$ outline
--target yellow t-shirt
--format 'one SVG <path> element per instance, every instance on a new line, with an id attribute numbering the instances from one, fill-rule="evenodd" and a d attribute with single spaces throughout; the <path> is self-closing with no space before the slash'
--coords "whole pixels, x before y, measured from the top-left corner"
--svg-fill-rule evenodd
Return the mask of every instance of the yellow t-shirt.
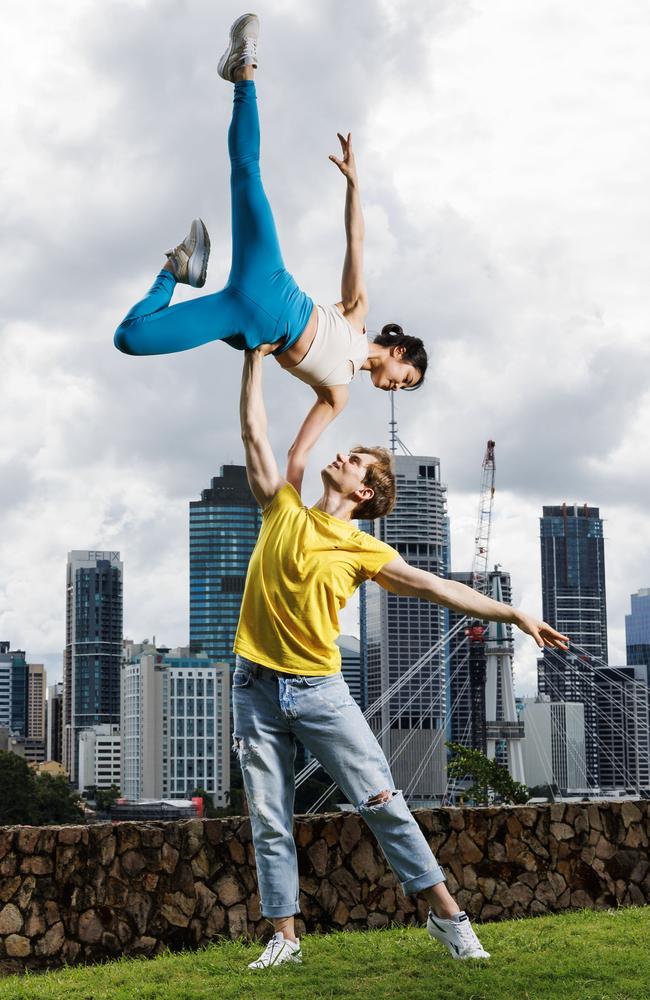
<path id="1" fill-rule="evenodd" d="M 394 548 L 355 527 L 352 523 L 303 505 L 297 491 L 289 484 L 284 484 L 263 513 L 260 534 L 250 560 L 234 647 L 235 652 L 253 661 L 283 672 L 317 675 L 337 673 L 341 668 L 340 652 L 334 641 L 340 633 L 338 613 L 361 583 L 377 574 L 382 567 L 399 555 Z"/>

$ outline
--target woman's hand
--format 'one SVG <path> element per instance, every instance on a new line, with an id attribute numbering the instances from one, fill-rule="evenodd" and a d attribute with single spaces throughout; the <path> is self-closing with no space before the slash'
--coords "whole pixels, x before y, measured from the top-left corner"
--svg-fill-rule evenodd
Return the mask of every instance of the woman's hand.
<path id="1" fill-rule="evenodd" d="M 347 179 L 349 183 L 356 185 L 357 179 L 356 167 L 354 154 L 352 148 L 351 133 L 348 133 L 347 139 L 339 133 L 337 133 L 342 149 L 342 160 L 333 155 L 329 155 L 329 159 L 338 166 L 339 169 Z"/>

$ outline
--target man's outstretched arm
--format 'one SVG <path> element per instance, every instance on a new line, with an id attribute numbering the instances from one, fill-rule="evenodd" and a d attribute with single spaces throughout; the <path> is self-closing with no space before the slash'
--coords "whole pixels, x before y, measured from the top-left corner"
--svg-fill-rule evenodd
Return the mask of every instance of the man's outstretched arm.
<path id="1" fill-rule="evenodd" d="M 373 579 L 386 589 L 402 596 L 415 596 L 480 619 L 514 624 L 532 637 L 541 648 L 545 646 L 566 649 L 569 638 L 559 633 L 550 626 L 504 603 L 498 602 L 459 582 L 438 577 L 432 573 L 412 567 L 403 558 L 399 557 L 385 565 Z"/>
<path id="2" fill-rule="evenodd" d="M 262 372 L 263 354 L 259 351 L 245 351 L 241 385 L 240 406 L 241 434 L 245 449 L 247 476 L 251 490 L 262 509 L 268 506 L 277 492 L 285 483 L 279 472 L 276 460 L 269 442 L 267 432 L 267 419 L 262 390 Z"/>

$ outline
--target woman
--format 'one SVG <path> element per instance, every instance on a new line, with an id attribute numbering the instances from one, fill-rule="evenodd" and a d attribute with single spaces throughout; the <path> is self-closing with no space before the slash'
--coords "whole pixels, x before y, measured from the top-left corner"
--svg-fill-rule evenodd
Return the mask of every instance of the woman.
<path id="1" fill-rule="evenodd" d="M 257 64 L 258 17 L 250 13 L 237 19 L 230 29 L 230 45 L 219 62 L 218 74 L 235 85 L 233 114 L 227 138 L 231 163 L 232 265 L 228 281 L 223 291 L 169 307 L 176 282 L 204 286 L 210 245 L 207 231 L 201 219 L 194 220 L 186 240 L 165 255 L 169 258 L 145 298 L 133 307 L 115 332 L 115 345 L 125 353 L 135 355 L 162 354 L 188 349 L 215 340 L 222 340 L 239 350 L 257 348 L 274 355 L 280 366 L 313 387 L 317 398 L 290 449 L 287 478 L 299 491 L 308 453 L 328 423 L 347 405 L 349 383 L 359 370 L 367 370 L 374 385 L 385 390 L 421 386 L 427 366 L 427 355 L 420 339 L 404 335 L 400 326 L 389 323 L 369 345 L 364 324 L 369 305 L 363 275 L 364 229 L 351 136 L 339 135 L 342 157 L 329 156 L 347 180 L 345 219 L 347 246 L 343 268 L 341 302 L 326 306 L 316 305 L 299 287 L 284 266 L 271 209 L 262 185 L 259 163 L 260 136 L 254 75 Z"/>

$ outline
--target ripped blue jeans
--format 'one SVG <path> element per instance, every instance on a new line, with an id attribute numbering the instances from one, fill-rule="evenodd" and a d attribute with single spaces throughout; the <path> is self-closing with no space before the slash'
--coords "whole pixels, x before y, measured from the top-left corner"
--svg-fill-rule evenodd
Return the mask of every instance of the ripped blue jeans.
<path id="1" fill-rule="evenodd" d="M 390 768 L 381 747 L 352 696 L 342 674 L 307 676 L 277 672 L 238 656 L 233 681 L 234 745 L 239 757 L 250 814 L 262 913 L 267 918 L 289 916 L 299 912 L 299 886 L 296 850 L 293 834 L 294 768 L 297 737 L 320 762 L 370 827 L 405 894 L 415 893 L 446 880 L 420 828 L 408 808 L 400 790 L 394 790 Z"/>

